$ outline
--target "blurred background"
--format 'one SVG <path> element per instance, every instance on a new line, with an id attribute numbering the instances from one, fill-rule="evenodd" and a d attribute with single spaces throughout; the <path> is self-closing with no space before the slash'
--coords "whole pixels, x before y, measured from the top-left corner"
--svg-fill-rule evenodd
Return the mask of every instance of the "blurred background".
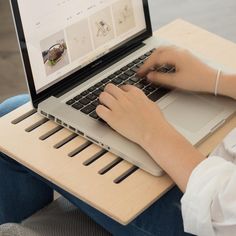
<path id="1" fill-rule="evenodd" d="M 181 18 L 208 30 L 232 41 L 236 42 L 236 0 L 154 0 L 149 0 L 153 29 L 156 30 L 162 26 L 169 23 L 177 18 Z M 11 14 L 10 12 L 9 1 L 5 0 L 0 0 L 0 102 L 11 96 L 23 93 L 27 93 L 27 88 L 22 67 Z"/>

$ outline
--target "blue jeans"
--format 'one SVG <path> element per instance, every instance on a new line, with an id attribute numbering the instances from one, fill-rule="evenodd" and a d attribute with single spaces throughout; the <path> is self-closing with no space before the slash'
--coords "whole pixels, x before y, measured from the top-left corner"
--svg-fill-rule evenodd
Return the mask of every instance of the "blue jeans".
<path id="1" fill-rule="evenodd" d="M 190 235 L 183 232 L 183 225 L 180 207 L 180 201 L 182 194 L 176 186 L 171 190 L 128 225 L 124 226 L 116 222 L 62 189 L 39 176 L 20 164 L 10 158 L 4 154 L 0 152 L 0 224 L 11 222 L 20 222 L 48 204 L 53 200 L 53 189 L 57 191 L 72 203 L 78 207 L 95 221 L 108 231 L 114 235 L 123 236 L 127 236 L 131 235 L 138 236 L 149 236 L 153 235 L 158 236 L 171 236 Z M 29 100 L 29 95 L 20 95 L 7 100 L 0 105 L 0 117 L 15 109 Z"/>

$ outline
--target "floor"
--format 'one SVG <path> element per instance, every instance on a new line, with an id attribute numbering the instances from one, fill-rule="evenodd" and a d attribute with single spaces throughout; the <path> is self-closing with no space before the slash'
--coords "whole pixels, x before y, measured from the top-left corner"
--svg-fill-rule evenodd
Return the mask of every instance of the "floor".
<path id="1" fill-rule="evenodd" d="M 230 40 L 236 42 L 236 29 L 235 31 L 236 17 L 235 11 L 236 9 L 236 0 L 197 0 L 149 0 L 153 29 L 155 30 L 177 18 L 182 18 Z M 11 13 L 10 15 L 9 1 L 4 0 L 0 0 L 0 102 L 6 98 L 14 95 L 27 92 L 27 87 L 25 81 L 17 43 L 12 20 Z"/>

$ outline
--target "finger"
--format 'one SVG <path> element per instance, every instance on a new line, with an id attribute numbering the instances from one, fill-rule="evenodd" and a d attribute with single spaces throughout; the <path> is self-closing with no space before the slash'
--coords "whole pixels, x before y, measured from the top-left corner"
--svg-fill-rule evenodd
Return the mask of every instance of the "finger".
<path id="1" fill-rule="evenodd" d="M 151 83 L 156 83 L 164 85 L 171 86 L 171 87 L 175 86 L 174 83 L 174 78 L 175 74 L 162 73 L 154 72 L 150 72 L 147 76 L 148 81 L 153 82 Z"/>
<path id="2" fill-rule="evenodd" d="M 113 84 L 109 84 L 105 87 L 104 91 L 108 93 L 118 100 L 122 98 L 124 94 L 124 91 L 118 87 Z"/>
<path id="3" fill-rule="evenodd" d="M 137 73 L 138 76 L 143 77 L 145 76 L 156 68 L 161 66 L 165 64 L 169 64 L 174 65 L 176 64 L 176 61 L 174 56 L 175 52 L 176 49 L 173 47 L 161 47 L 157 49 L 156 49 L 152 55 L 148 58 L 144 64 L 139 70 Z"/>
<path id="4" fill-rule="evenodd" d="M 113 110 L 115 105 L 117 102 L 117 100 L 110 94 L 106 92 L 102 92 L 99 97 L 99 101 L 104 105 L 111 110 Z"/>
<path id="5" fill-rule="evenodd" d="M 129 84 L 120 86 L 120 90 L 121 89 L 126 92 L 129 92 L 136 88 L 135 86 L 131 85 L 127 85 Z"/>
<path id="6" fill-rule="evenodd" d="M 111 116 L 111 111 L 106 107 L 102 105 L 98 105 L 100 106 L 97 106 L 96 111 L 97 115 L 102 119 L 108 123 L 109 123 Z"/>

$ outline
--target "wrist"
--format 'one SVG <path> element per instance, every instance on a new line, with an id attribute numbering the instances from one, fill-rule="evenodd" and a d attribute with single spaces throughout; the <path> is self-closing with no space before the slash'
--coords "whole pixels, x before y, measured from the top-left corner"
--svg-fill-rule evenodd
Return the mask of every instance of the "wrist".
<path id="1" fill-rule="evenodd" d="M 214 93 L 215 92 L 215 88 L 217 76 L 218 71 L 215 69 L 210 67 L 206 67 L 206 70 L 204 72 L 204 77 L 202 78 L 205 78 L 204 84 L 202 86 L 202 92 L 210 93 Z"/>
<path id="2" fill-rule="evenodd" d="M 167 122 L 160 128 L 156 129 L 156 132 L 152 132 L 145 141 L 142 146 L 146 151 L 159 165 L 175 182 L 183 192 L 185 191 L 189 178 L 194 168 L 206 158 L 198 151 L 181 135 L 169 124 Z"/>
<path id="3" fill-rule="evenodd" d="M 161 153 L 162 152 L 161 149 L 163 146 L 162 142 L 164 142 L 169 138 L 167 137 L 171 137 L 174 130 L 172 126 L 166 121 L 164 117 L 163 118 L 162 120 L 158 119 L 155 124 L 153 124 L 150 128 L 145 131 L 147 131 L 143 137 L 141 143 L 140 141 L 140 146 L 149 153 L 151 153 L 154 146 L 156 147 L 156 145 L 160 146 L 160 148 L 156 148 L 161 151 L 159 152 Z"/>
<path id="4" fill-rule="evenodd" d="M 222 73 L 219 82 L 218 90 L 218 94 L 225 96 L 232 97 L 230 98 L 236 99 L 236 89 L 235 91 L 236 83 L 236 75 L 230 74 Z"/>

